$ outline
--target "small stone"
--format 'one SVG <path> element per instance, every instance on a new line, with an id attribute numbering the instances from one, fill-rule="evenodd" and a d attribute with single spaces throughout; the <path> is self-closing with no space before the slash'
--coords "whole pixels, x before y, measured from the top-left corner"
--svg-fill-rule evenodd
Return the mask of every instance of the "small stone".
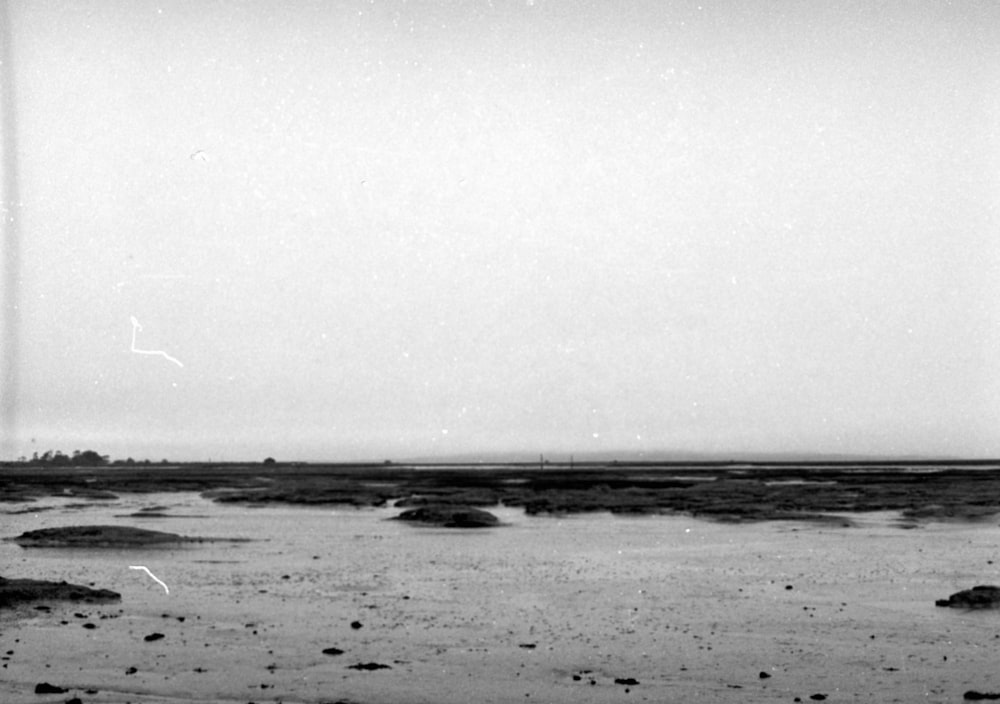
<path id="1" fill-rule="evenodd" d="M 156 632 L 148 635 L 144 637 L 144 641 L 149 642 L 157 641 L 165 638 L 164 634 Z"/>
<path id="2" fill-rule="evenodd" d="M 341 649 L 335 647 L 331 647 L 323 650 L 323 654 L 333 656 L 342 655 L 345 651 Z"/>
<path id="3" fill-rule="evenodd" d="M 766 679 L 771 677 L 771 675 L 765 671 L 761 671 L 759 674 L 759 678 L 762 679 Z"/>
<path id="4" fill-rule="evenodd" d="M 353 621 L 350 625 L 351 628 L 355 630 L 361 629 L 364 625 L 359 621 Z"/>
<path id="5" fill-rule="evenodd" d="M 816 693 L 817 694 L 813 694 L 808 697 L 812 700 L 817 701 L 822 701 L 826 699 L 827 695 L 826 694 Z"/>

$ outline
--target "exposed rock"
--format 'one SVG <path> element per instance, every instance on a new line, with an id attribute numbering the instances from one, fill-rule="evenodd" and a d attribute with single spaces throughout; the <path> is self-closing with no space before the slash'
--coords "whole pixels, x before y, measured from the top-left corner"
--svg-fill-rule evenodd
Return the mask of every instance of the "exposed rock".
<path id="1" fill-rule="evenodd" d="M 963 698 L 966 700 L 1000 700 L 1000 693 L 983 693 L 973 690 L 971 690 L 964 693 Z"/>
<path id="2" fill-rule="evenodd" d="M 8 608 L 18 603 L 22 603 L 46 600 L 58 600 L 81 601 L 89 603 L 101 602 L 120 601 L 121 597 L 119 593 L 104 589 L 94 589 L 79 585 L 70 584 L 64 581 L 57 582 L 29 579 L 9 579 L 0 577 L 0 608 Z"/>
<path id="3" fill-rule="evenodd" d="M 1000 608 L 1000 587 L 991 585 L 980 585 L 967 590 L 954 593 L 946 599 L 940 599 L 935 602 L 937 607 L 946 607 L 976 609 L 993 608 Z"/>
<path id="4" fill-rule="evenodd" d="M 629 677 L 631 678 L 617 678 L 614 680 L 615 684 L 629 686 L 634 686 L 640 684 L 636 679 Z"/>
<path id="5" fill-rule="evenodd" d="M 486 511 L 469 506 L 453 505 L 427 505 L 405 511 L 395 519 L 410 522 L 422 523 L 451 528 L 474 528 L 491 527 L 499 525 L 499 521 L 496 516 Z"/>

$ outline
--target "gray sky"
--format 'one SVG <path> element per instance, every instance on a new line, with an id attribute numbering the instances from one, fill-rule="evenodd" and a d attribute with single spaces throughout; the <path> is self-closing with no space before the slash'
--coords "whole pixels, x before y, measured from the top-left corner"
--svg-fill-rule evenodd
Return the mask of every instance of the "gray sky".
<path id="1" fill-rule="evenodd" d="M 19 158 L 19 338 L 16 454 L 91 448 L 118 456 L 185 459 L 376 459 L 492 451 L 650 453 L 665 451 L 1000 455 L 1000 5 L 994 2 L 665 2 L 528 1 L 205 2 L 12 0 L 9 5 Z"/>

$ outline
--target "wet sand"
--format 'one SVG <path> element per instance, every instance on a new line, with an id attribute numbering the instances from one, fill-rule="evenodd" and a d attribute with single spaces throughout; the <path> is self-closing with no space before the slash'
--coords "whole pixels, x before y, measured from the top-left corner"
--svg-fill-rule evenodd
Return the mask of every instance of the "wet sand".
<path id="1" fill-rule="evenodd" d="M 116 549 L 28 549 L 0 543 L 0 561 L 7 577 L 57 579 L 121 592 L 120 605 L 49 604 L 50 612 L 27 607 L 0 612 L 0 701 L 164 702 L 399 702 L 755 702 L 832 701 L 960 701 L 965 691 L 1000 692 L 995 653 L 1000 644 L 1000 611 L 940 609 L 934 601 L 975 584 L 1000 583 L 1000 529 L 996 520 L 920 522 L 904 531 L 900 511 L 826 514 L 837 520 L 720 522 L 679 515 L 530 515 L 521 507 L 490 508 L 506 525 L 470 531 L 420 526 L 392 520 L 400 508 L 217 504 L 191 492 L 118 493 L 118 500 L 51 497 L 2 504 L 5 535 L 54 526 L 120 524 L 187 534 L 250 539 L 243 543 Z M 35 695 L 40 681 L 68 689 L 66 694 Z M 170 587 L 170 592 L 129 565 L 143 565 Z M 141 518 L 129 516 L 151 506 L 157 515 Z"/>

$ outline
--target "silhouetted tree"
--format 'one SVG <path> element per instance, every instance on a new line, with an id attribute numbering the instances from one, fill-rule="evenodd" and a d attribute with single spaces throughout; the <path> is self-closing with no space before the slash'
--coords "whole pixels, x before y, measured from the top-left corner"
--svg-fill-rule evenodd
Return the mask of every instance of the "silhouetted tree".
<path id="1" fill-rule="evenodd" d="M 109 457 L 105 455 L 103 456 L 92 450 L 86 450 L 75 456 L 74 462 L 80 466 L 100 466 L 108 463 Z"/>

